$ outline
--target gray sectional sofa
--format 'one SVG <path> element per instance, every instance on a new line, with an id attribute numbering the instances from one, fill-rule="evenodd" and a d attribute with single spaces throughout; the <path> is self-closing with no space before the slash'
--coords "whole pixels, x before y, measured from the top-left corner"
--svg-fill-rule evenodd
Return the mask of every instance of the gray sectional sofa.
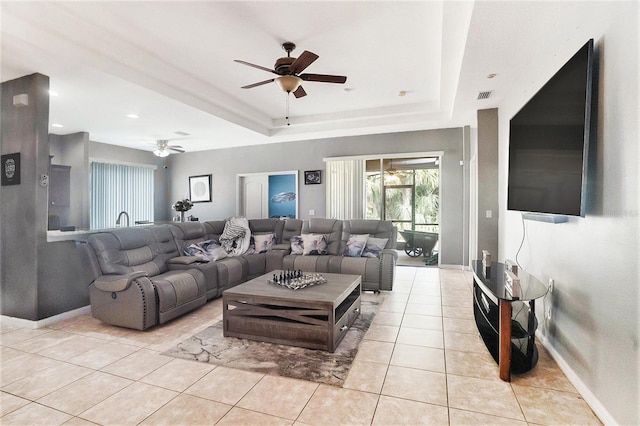
<path id="1" fill-rule="evenodd" d="M 396 229 L 390 221 L 368 220 L 341 220 L 313 218 L 306 221 L 291 219 L 256 219 L 248 221 L 252 235 L 274 234 L 274 243 L 266 252 L 227 257 L 211 262 L 203 262 L 200 257 L 184 255 L 186 247 L 210 240 L 218 241 L 225 227 L 225 221 L 190 222 L 151 226 L 115 229 L 90 235 L 86 244 L 81 245 L 92 282 L 89 287 L 92 316 L 108 324 L 142 330 L 166 322 L 221 296 L 223 291 L 248 280 L 277 269 L 290 269 L 308 272 L 356 274 L 362 276 L 363 290 L 392 290 L 397 255 L 394 249 L 396 242 Z M 384 248 L 371 257 L 351 257 L 342 255 L 352 234 L 365 234 L 386 241 Z M 326 245 L 326 254 L 292 254 L 292 240 L 309 234 L 322 235 Z"/>

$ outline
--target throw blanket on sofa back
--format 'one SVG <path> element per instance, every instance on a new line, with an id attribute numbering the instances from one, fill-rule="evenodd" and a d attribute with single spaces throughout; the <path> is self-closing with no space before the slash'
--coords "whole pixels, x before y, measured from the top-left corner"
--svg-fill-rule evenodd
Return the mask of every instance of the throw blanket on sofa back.
<path id="1" fill-rule="evenodd" d="M 247 218 L 241 217 L 230 217 L 226 223 L 223 232 L 219 238 L 220 244 L 225 251 L 231 256 L 238 256 L 244 254 L 250 246 L 251 232 Z"/>

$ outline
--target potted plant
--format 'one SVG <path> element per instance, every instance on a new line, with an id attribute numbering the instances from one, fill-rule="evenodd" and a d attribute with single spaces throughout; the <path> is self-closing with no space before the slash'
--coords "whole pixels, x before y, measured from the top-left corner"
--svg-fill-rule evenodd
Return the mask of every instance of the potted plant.
<path id="1" fill-rule="evenodd" d="M 188 198 L 184 198 L 186 199 L 179 200 L 175 202 L 172 206 L 172 207 L 175 211 L 180 212 L 180 221 L 184 223 L 185 216 L 185 212 L 189 210 L 193 207 L 193 203 Z"/>

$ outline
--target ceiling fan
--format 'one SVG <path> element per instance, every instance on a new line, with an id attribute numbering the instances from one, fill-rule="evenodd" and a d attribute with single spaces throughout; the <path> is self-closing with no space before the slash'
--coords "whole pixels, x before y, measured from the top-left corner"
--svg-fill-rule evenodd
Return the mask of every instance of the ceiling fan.
<path id="1" fill-rule="evenodd" d="M 298 58 L 291 57 L 291 53 L 296 47 L 295 43 L 289 42 L 282 43 L 282 48 L 287 52 L 287 56 L 277 59 L 273 69 L 257 65 L 241 60 L 233 60 L 236 62 L 272 73 L 280 76 L 271 79 L 248 85 L 241 87 L 244 89 L 252 88 L 273 82 L 275 81 L 286 93 L 293 93 L 296 99 L 307 95 L 301 84 L 304 81 L 335 83 L 342 84 L 346 82 L 347 76 L 319 74 L 301 73 L 312 63 L 320 57 L 311 52 L 305 50 Z"/>
<path id="2" fill-rule="evenodd" d="M 169 155 L 173 151 L 179 153 L 184 153 L 185 151 L 181 146 L 177 145 L 169 145 L 169 140 L 157 140 L 156 145 L 157 149 L 152 152 L 159 157 L 165 157 Z"/>

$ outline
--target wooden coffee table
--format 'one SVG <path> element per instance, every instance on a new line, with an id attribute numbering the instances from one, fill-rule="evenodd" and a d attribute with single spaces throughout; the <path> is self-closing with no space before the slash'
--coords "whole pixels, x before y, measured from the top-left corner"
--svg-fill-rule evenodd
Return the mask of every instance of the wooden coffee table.
<path id="1" fill-rule="evenodd" d="M 224 291 L 223 296 L 223 328 L 225 337 L 230 336 L 273 343 L 317 349 L 334 352 L 349 327 L 360 313 L 361 295 L 361 277 L 357 275 L 349 275 L 325 273 L 321 274 L 328 282 L 296 290 L 289 289 L 268 282 L 269 278 L 282 271 L 272 271 L 269 273 Z"/>

